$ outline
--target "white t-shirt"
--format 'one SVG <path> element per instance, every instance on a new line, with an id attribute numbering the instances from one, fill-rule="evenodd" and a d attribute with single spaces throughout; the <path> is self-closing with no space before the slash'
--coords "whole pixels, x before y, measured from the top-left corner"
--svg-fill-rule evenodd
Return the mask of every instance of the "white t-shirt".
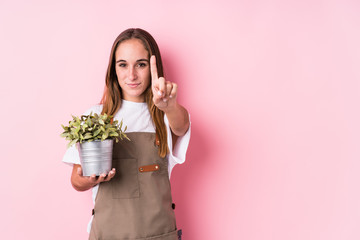
<path id="1" fill-rule="evenodd" d="M 151 132 L 155 133 L 155 128 L 151 118 L 151 116 L 146 103 L 141 103 L 122 100 L 121 109 L 115 114 L 114 119 L 119 121 L 123 120 L 123 126 L 127 126 L 127 129 L 125 133 L 134 132 Z M 167 138 L 169 153 L 167 156 L 168 161 L 168 165 L 169 179 L 172 170 L 175 165 L 184 163 L 188 146 L 189 144 L 191 131 L 190 126 L 185 135 L 178 138 L 174 147 L 173 146 L 171 132 L 168 120 L 165 114 L 164 120 L 167 130 Z M 71 165 L 76 164 L 80 164 L 80 160 L 79 153 L 76 147 L 72 146 L 66 151 L 62 161 L 66 163 Z M 91 113 L 95 113 L 100 114 L 102 110 L 102 105 L 95 105 L 86 111 L 83 115 L 87 115 Z M 92 188 L 92 196 L 93 202 L 95 205 L 95 200 L 98 190 L 98 184 Z M 90 232 L 92 217 L 88 227 L 88 232 Z"/>

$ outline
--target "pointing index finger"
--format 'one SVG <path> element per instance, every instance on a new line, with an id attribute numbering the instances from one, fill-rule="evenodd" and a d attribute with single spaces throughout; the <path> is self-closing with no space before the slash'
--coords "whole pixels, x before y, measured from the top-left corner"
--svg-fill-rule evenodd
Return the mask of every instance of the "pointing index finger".
<path id="1" fill-rule="evenodd" d="M 152 55 L 150 59 L 150 66 L 151 74 L 153 83 L 154 85 L 154 82 L 158 80 L 158 75 L 156 63 L 156 59 L 155 55 Z"/>

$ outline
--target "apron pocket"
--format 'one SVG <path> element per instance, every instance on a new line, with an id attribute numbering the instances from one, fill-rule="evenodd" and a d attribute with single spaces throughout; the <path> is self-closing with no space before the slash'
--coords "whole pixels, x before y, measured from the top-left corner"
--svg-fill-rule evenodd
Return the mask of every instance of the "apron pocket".
<path id="1" fill-rule="evenodd" d="M 139 198 L 140 194 L 139 188 L 138 171 L 137 159 L 124 159 L 115 158 L 113 161 L 113 166 L 116 170 L 115 177 L 109 181 L 112 186 L 112 194 L 113 198 L 119 199 L 123 198 L 127 199 L 134 198 Z"/>

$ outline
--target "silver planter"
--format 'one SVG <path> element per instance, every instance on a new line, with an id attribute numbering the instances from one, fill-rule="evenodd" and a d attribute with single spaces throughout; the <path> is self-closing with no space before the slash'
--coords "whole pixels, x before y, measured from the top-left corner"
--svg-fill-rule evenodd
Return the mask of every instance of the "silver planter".
<path id="1" fill-rule="evenodd" d="M 97 140 L 90 142 L 78 143 L 78 147 L 80 156 L 81 163 L 83 174 L 83 176 L 90 176 L 94 174 L 98 176 L 103 173 L 107 173 L 111 170 L 112 166 L 112 161 L 113 139 L 109 139 L 103 141 Z"/>

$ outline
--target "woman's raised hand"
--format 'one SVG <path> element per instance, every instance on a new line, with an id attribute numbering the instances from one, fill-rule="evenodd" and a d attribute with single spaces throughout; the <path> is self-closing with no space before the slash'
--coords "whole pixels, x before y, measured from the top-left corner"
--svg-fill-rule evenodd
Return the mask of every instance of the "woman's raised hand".
<path id="1" fill-rule="evenodd" d="M 164 77 L 158 77 L 158 73 L 156 63 L 156 58 L 153 54 L 150 59 L 150 66 L 152 82 L 153 100 L 154 104 L 161 110 L 165 112 L 172 109 L 176 104 L 177 88 L 177 84 L 173 83 L 169 81 L 166 81 Z"/>
<path id="2" fill-rule="evenodd" d="M 156 106 L 166 114 L 173 135 L 179 136 L 183 136 L 187 131 L 189 127 L 189 115 L 186 109 L 177 103 L 177 84 L 173 83 L 169 81 L 166 81 L 164 77 L 158 77 L 158 73 L 157 69 L 155 56 L 151 56 L 150 61 L 152 83 L 153 101 Z"/>

